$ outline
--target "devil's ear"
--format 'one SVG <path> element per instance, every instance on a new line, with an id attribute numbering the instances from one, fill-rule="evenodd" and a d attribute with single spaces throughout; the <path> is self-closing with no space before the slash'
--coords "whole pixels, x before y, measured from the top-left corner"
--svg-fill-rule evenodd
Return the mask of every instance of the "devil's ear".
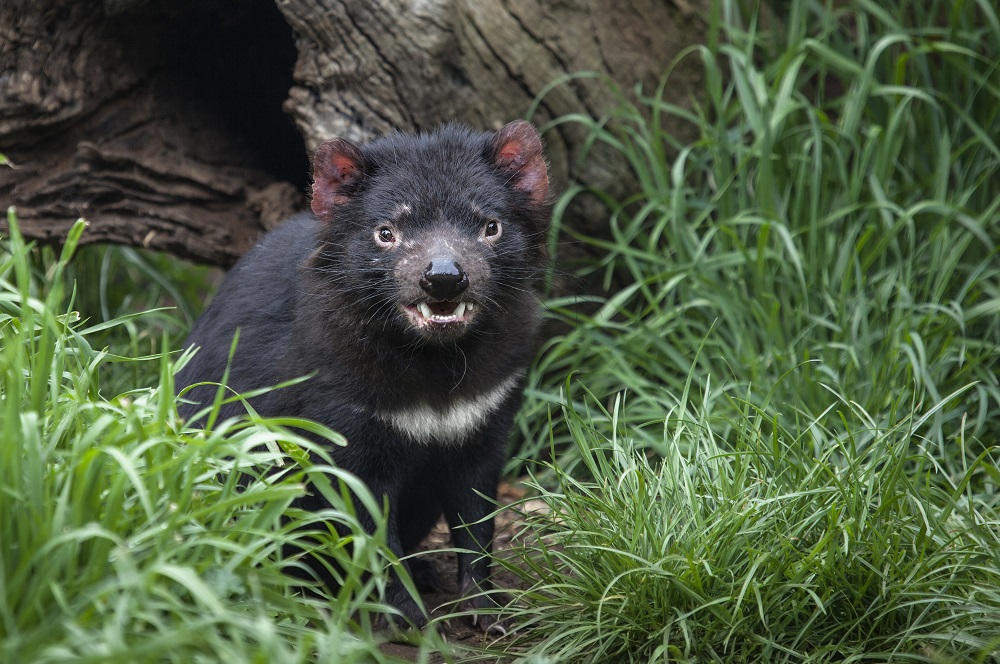
<path id="1" fill-rule="evenodd" d="M 323 142 L 317 149 L 313 159 L 312 210 L 319 220 L 327 220 L 331 215 L 335 207 L 348 202 L 357 183 L 364 176 L 364 159 L 360 150 L 356 145 L 345 139 L 339 138 Z"/>
<path id="2" fill-rule="evenodd" d="M 535 205 L 543 205 L 548 194 L 548 180 L 547 167 L 542 151 L 541 140 L 534 126 L 522 119 L 507 124 L 496 133 L 492 140 L 494 165 L 502 172 L 508 175 L 511 185 L 516 189 L 526 192 Z"/>

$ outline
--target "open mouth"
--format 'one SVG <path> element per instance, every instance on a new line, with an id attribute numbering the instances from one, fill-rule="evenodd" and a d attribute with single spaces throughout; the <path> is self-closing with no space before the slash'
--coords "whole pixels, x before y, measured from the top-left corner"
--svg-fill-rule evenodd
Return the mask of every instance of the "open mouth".
<path id="1" fill-rule="evenodd" d="M 422 301 L 405 306 L 404 309 L 414 326 L 420 329 L 429 328 L 434 329 L 442 327 L 464 325 L 470 321 L 474 312 L 474 303 L 470 301 L 446 301 L 432 302 Z"/>

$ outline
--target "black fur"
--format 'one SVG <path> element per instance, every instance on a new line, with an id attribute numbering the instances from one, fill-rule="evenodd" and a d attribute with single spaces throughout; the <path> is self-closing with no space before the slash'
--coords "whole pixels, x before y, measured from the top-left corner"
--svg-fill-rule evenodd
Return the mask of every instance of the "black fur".
<path id="1" fill-rule="evenodd" d="M 304 383 L 256 397 L 251 403 L 263 415 L 295 415 L 320 422 L 346 435 L 348 446 L 331 450 L 337 464 L 359 476 L 377 497 L 389 497 L 389 545 L 400 557 L 414 548 L 444 512 L 457 548 L 489 552 L 493 531 L 490 502 L 476 493 L 494 497 L 540 318 L 532 286 L 545 262 L 547 176 L 536 133 L 527 123 L 512 123 L 494 135 L 451 125 L 421 136 L 392 135 L 360 148 L 344 141 L 329 141 L 316 155 L 313 213 L 298 215 L 262 239 L 230 272 L 186 342 L 201 349 L 177 377 L 178 387 L 222 379 L 233 334 L 239 327 L 240 337 L 228 384 L 239 392 L 315 373 Z M 416 326 L 403 307 L 418 299 L 434 304 L 442 291 L 425 286 L 430 261 L 442 266 L 442 251 L 469 282 L 461 297 L 476 303 L 468 324 Z M 391 413 L 418 412 L 444 416 L 453 405 L 470 403 L 506 383 L 514 385 L 478 424 L 453 439 L 415 438 L 392 423 Z M 487 561 L 471 552 L 459 556 L 459 581 L 463 592 L 490 589 Z M 414 624 L 425 621 L 413 602 L 396 583 L 389 599 Z M 210 402 L 215 389 L 203 386 L 187 393 L 194 402 Z M 379 243 L 378 230 L 388 223 L 395 246 Z M 322 507 L 322 498 L 314 494 L 301 502 L 306 509 Z M 223 407 L 224 418 L 243 412 L 240 403 Z M 501 224 L 499 238 L 485 229 L 492 220 Z M 185 405 L 180 413 L 190 417 L 199 406 Z M 479 599 L 465 606 L 485 606 Z"/>

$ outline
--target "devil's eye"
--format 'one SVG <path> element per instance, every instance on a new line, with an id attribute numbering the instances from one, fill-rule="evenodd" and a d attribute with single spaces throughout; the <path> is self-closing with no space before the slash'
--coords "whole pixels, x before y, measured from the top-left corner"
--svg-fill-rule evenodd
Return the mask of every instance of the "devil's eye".
<path id="1" fill-rule="evenodd" d="M 488 238 L 493 237 L 500 235 L 501 231 L 501 226 L 498 221 L 492 220 L 487 223 L 484 227 L 483 232 L 483 236 Z"/>
<path id="2" fill-rule="evenodd" d="M 375 238 L 378 243 L 382 245 L 389 246 L 395 244 L 396 240 L 395 234 L 392 228 L 388 226 L 380 226 L 375 231 Z"/>

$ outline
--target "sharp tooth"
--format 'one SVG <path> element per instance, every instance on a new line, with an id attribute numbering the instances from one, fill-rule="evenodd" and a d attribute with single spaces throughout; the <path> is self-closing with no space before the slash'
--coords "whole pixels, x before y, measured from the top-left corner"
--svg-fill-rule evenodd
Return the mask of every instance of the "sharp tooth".
<path id="1" fill-rule="evenodd" d="M 473 308 L 474 303 L 472 301 L 464 302 L 465 306 L 466 304 L 466 309 L 471 312 Z"/>
<path id="2" fill-rule="evenodd" d="M 464 314 L 466 310 L 467 306 L 466 302 L 462 301 L 464 302 L 459 302 L 454 311 L 452 315 L 457 318 L 461 318 Z"/>
<path id="3" fill-rule="evenodd" d="M 416 305 L 422 317 L 429 319 L 433 316 L 429 306 L 426 302 L 421 302 Z"/>

